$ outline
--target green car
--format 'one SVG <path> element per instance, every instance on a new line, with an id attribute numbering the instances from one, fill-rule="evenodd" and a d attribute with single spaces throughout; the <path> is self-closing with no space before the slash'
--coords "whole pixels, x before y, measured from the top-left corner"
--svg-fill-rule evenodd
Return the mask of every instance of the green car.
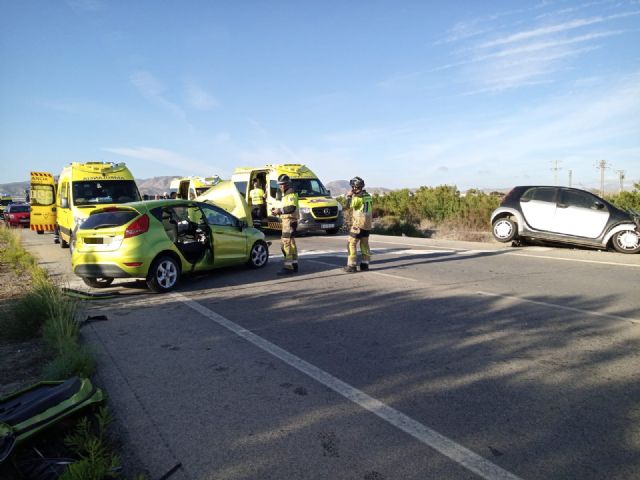
<path id="1" fill-rule="evenodd" d="M 144 278 L 149 288 L 157 293 L 166 292 L 174 288 L 183 273 L 199 272 L 232 265 L 245 264 L 253 268 L 261 268 L 267 264 L 269 256 L 268 246 L 263 233 L 252 226 L 249 209 L 232 182 L 220 182 L 202 197 L 205 201 L 177 200 L 162 200 L 127 203 L 94 210 L 78 229 L 72 256 L 72 267 L 75 274 L 82 278 L 88 286 L 96 288 L 109 287 L 115 278 Z"/>

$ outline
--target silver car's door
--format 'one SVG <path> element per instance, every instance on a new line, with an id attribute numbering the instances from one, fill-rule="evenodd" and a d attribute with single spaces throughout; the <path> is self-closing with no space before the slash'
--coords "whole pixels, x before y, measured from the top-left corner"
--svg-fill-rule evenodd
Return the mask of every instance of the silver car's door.
<path id="1" fill-rule="evenodd" d="M 589 238 L 596 238 L 601 234 L 609 219 L 609 212 L 605 204 L 597 197 L 587 192 L 576 190 L 562 189 L 556 210 L 554 232 L 575 236 Z"/>
<path id="2" fill-rule="evenodd" d="M 557 188 L 551 187 L 532 187 L 523 194 L 520 199 L 520 206 L 525 218 L 526 223 L 533 229 L 544 231 L 553 231 L 556 206 L 556 200 Z"/>

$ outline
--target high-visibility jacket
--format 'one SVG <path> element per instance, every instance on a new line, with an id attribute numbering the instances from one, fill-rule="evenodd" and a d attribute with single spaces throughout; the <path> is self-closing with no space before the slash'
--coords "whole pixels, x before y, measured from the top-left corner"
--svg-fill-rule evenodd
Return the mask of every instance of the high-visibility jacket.
<path id="1" fill-rule="evenodd" d="M 259 188 L 252 188 L 254 189 L 250 190 L 249 194 L 251 205 L 255 206 L 264 204 L 264 199 L 265 193 L 263 189 Z"/>
<path id="2" fill-rule="evenodd" d="M 284 219 L 297 220 L 299 213 L 299 206 L 298 208 L 299 199 L 298 195 L 293 189 L 289 189 L 284 192 L 282 200 L 282 214 L 279 216 Z"/>
<path id="3" fill-rule="evenodd" d="M 371 230 L 372 226 L 372 198 L 370 194 L 364 190 L 353 194 L 347 201 L 347 207 L 352 209 L 352 226 L 357 227 L 363 230 Z"/>

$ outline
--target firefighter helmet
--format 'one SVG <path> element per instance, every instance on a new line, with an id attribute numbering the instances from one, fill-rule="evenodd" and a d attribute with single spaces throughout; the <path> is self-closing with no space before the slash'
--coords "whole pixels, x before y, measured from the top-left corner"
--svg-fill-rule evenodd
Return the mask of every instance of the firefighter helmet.
<path id="1" fill-rule="evenodd" d="M 349 183 L 352 188 L 359 189 L 363 189 L 365 185 L 365 184 L 364 180 L 360 177 L 356 176 L 357 177 L 352 178 Z"/>
<path id="2" fill-rule="evenodd" d="M 290 178 L 289 176 L 285 174 L 281 174 L 278 178 L 278 184 L 281 185 L 287 185 L 291 183 Z"/>

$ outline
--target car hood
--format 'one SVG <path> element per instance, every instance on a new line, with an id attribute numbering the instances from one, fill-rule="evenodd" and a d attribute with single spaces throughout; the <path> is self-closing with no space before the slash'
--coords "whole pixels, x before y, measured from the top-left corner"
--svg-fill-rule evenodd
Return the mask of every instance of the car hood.
<path id="1" fill-rule="evenodd" d="M 247 223 L 248 226 L 253 226 L 251 214 L 247 203 L 232 181 L 221 181 L 196 198 L 196 201 L 210 203 L 222 208 L 233 215 L 237 218 Z"/>

